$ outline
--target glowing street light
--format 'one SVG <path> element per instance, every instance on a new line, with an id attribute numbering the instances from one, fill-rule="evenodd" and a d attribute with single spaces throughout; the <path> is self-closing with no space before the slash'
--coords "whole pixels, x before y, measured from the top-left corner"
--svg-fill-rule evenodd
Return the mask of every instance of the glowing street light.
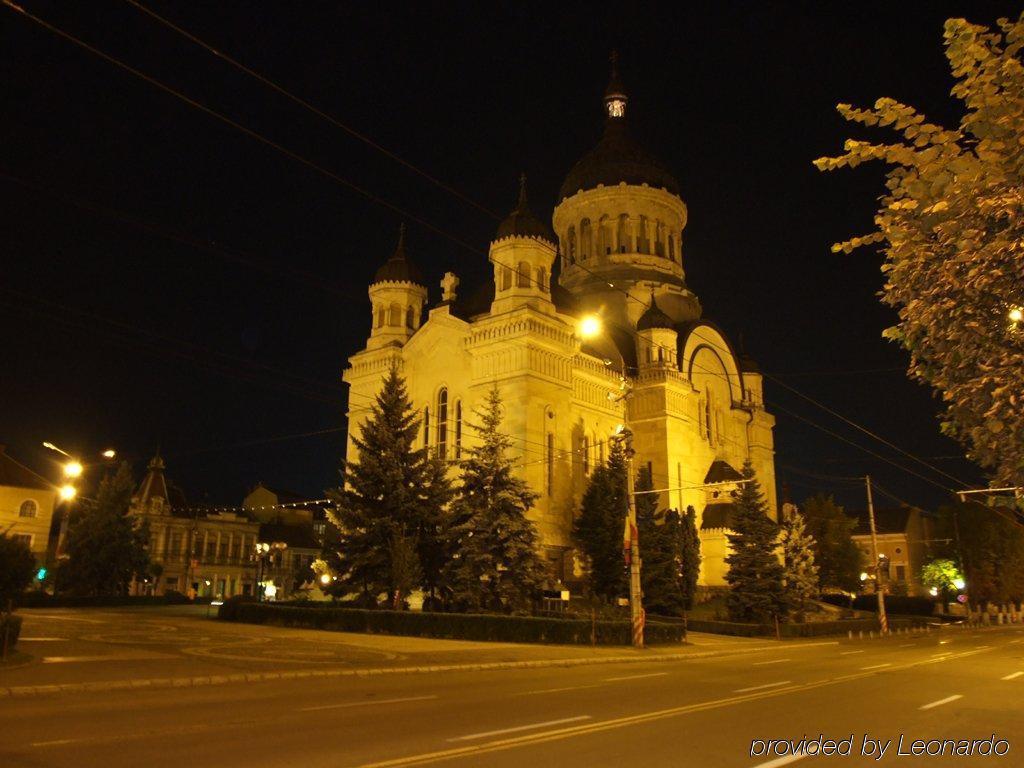
<path id="1" fill-rule="evenodd" d="M 581 338 L 585 340 L 595 338 L 601 334 L 603 329 L 603 325 L 601 319 L 596 315 L 591 314 L 583 317 L 578 324 L 578 332 Z"/>
<path id="2" fill-rule="evenodd" d="M 116 451 L 112 449 L 108 449 L 103 451 L 101 455 L 108 460 L 116 458 Z"/>
<path id="3" fill-rule="evenodd" d="M 326 585 L 331 582 L 331 576 L 327 573 L 323 573 L 320 577 L 321 584 Z"/>
<path id="4" fill-rule="evenodd" d="M 1020 307 L 1012 307 L 1009 311 L 1008 316 L 1010 321 L 1015 324 L 1020 323 L 1024 318 L 1024 310 Z"/>
<path id="5" fill-rule="evenodd" d="M 952 583 L 955 588 L 959 591 L 962 591 L 965 587 L 966 584 L 964 578 L 955 578 Z"/>
<path id="6" fill-rule="evenodd" d="M 65 501 L 70 501 L 74 499 L 77 494 L 77 489 L 70 483 L 62 486 L 59 490 L 60 498 Z"/>
<path id="7" fill-rule="evenodd" d="M 83 471 L 83 467 L 80 462 L 73 460 L 68 462 L 63 466 L 63 470 L 65 477 L 73 479 L 80 477 Z"/>
<path id="8" fill-rule="evenodd" d="M 44 448 L 57 452 L 69 458 L 73 458 L 69 454 L 57 446 L 50 442 L 43 442 L 42 444 Z"/>

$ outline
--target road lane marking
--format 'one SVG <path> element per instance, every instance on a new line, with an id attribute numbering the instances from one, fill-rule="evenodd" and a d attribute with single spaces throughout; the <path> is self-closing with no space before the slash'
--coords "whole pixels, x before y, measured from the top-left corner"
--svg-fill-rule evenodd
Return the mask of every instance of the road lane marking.
<path id="1" fill-rule="evenodd" d="M 840 655 L 849 655 L 853 654 L 862 653 L 865 651 L 861 650 L 851 650 L 853 651 L 849 651 L 841 652 Z"/>
<path id="2" fill-rule="evenodd" d="M 68 663 L 117 662 L 122 661 L 136 661 L 163 660 L 175 657 L 171 654 L 152 652 L 143 652 L 134 654 L 120 654 L 84 656 L 62 656 L 42 657 L 41 662 L 45 664 Z"/>
<path id="3" fill-rule="evenodd" d="M 1019 677 L 1024 676 L 1024 671 L 1019 671 L 1005 676 L 1000 679 L 1006 681 L 1015 679 Z"/>
<path id="4" fill-rule="evenodd" d="M 756 686 L 739 689 L 737 689 L 733 692 L 739 693 L 743 693 L 781 686 L 790 684 L 792 682 L 788 680 Z"/>
<path id="5" fill-rule="evenodd" d="M 69 638 L 57 637 L 20 637 L 18 642 L 37 642 L 60 641 L 69 641 Z"/>
<path id="6" fill-rule="evenodd" d="M 603 687 L 605 683 L 597 683 L 593 684 L 555 688 L 536 690 L 513 694 L 510 695 L 516 696 L 533 695 L 569 691 L 599 687 Z"/>
<path id="7" fill-rule="evenodd" d="M 791 659 L 786 658 L 780 659 L 758 662 L 753 663 L 752 666 L 769 665 L 791 661 Z"/>
<path id="8" fill-rule="evenodd" d="M 589 715 L 578 716 L 508 728 L 450 738 L 446 741 L 453 742 L 475 740 L 492 736 L 513 733 L 542 728 L 549 726 L 566 724 L 591 719 Z"/>
<path id="9" fill-rule="evenodd" d="M 617 677 L 607 678 L 604 680 L 607 682 L 614 682 L 653 677 L 664 676 L 668 675 L 668 672 L 658 672 L 656 673 L 651 673 Z"/>
<path id="10" fill-rule="evenodd" d="M 916 643 L 908 643 L 904 644 L 901 644 L 899 647 L 903 648 L 916 646 Z"/>
<path id="11" fill-rule="evenodd" d="M 963 695 L 957 694 L 930 703 L 919 707 L 919 710 L 926 710 L 940 706 L 957 700 L 962 698 Z"/>
<path id="12" fill-rule="evenodd" d="M 802 759 L 807 756 L 805 753 L 798 753 L 777 758 L 767 762 L 756 765 L 752 768 L 778 768 L 781 766 L 787 765 Z"/>
<path id="13" fill-rule="evenodd" d="M 936 659 L 944 657 L 949 656 L 951 652 L 942 652 L 944 653 L 931 654 L 931 658 L 936 658 Z"/>
<path id="14" fill-rule="evenodd" d="M 860 669 L 865 670 L 869 670 L 878 669 L 891 666 L 891 663 L 883 663 L 863 667 Z"/>
<path id="15" fill-rule="evenodd" d="M 425 695 L 423 696 L 409 697 L 375 700 L 370 700 L 323 705 L 301 708 L 300 711 L 313 711 L 354 707 L 372 705 L 378 705 L 438 699 L 438 695 Z"/>

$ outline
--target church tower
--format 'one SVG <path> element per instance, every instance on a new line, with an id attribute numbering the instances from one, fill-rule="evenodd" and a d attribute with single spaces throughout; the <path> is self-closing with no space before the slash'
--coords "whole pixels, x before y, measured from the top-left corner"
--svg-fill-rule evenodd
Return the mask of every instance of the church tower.
<path id="1" fill-rule="evenodd" d="M 501 314 L 526 305 L 551 315 L 555 310 L 551 297 L 551 272 L 556 254 L 555 238 L 551 230 L 530 211 L 526 191 L 526 179 L 524 174 L 520 179 L 519 199 L 516 207 L 500 224 L 489 250 L 489 258 L 494 268 L 494 299 L 491 310 L 493 314 Z"/>
<path id="2" fill-rule="evenodd" d="M 404 223 L 400 229 L 398 244 L 391 258 L 378 269 L 369 288 L 369 294 L 372 310 L 371 334 L 367 343 L 367 349 L 376 349 L 387 345 L 403 345 L 420 326 L 423 308 L 427 298 L 427 291 L 424 279 L 419 270 L 407 259 L 405 251 L 405 228 Z"/>
<path id="3" fill-rule="evenodd" d="M 584 310 L 600 313 L 610 322 L 633 329 L 654 291 L 661 309 L 676 323 L 699 319 L 701 310 L 697 297 L 686 287 L 682 258 L 682 234 L 687 221 L 687 209 L 679 194 L 679 184 L 665 166 L 637 143 L 630 133 L 627 120 L 629 98 L 620 78 L 613 53 L 611 77 L 603 99 L 605 116 L 604 133 L 598 144 L 571 169 L 562 186 L 552 222 L 560 242 L 561 263 L 560 284 L 573 293 Z"/>
<path id="4" fill-rule="evenodd" d="M 650 296 L 650 305 L 639 318 L 636 326 L 637 354 L 638 367 L 641 372 L 653 368 L 665 368 L 678 369 L 677 354 L 677 333 L 672 320 L 659 308 L 653 289 Z"/>

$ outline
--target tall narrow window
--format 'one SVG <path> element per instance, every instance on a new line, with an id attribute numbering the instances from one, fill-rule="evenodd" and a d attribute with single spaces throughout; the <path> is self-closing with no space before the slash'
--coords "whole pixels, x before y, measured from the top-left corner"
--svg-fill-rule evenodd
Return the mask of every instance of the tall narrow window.
<path id="1" fill-rule="evenodd" d="M 673 234 L 668 234 L 668 256 L 673 262 L 676 261 L 675 246 L 675 242 Z"/>
<path id="2" fill-rule="evenodd" d="M 447 458 L 448 406 L 448 392 L 447 388 L 442 388 L 438 394 L 437 411 L 437 456 L 444 461 Z"/>
<path id="3" fill-rule="evenodd" d="M 640 216 L 637 234 L 637 251 L 646 254 L 650 253 L 650 246 L 648 221 L 646 216 Z"/>
<path id="4" fill-rule="evenodd" d="M 387 309 L 382 305 L 377 308 L 377 327 L 383 327 L 386 323 L 386 319 Z"/>
<path id="5" fill-rule="evenodd" d="M 554 465 L 554 434 L 550 432 L 547 435 L 546 451 L 547 455 L 547 492 L 548 496 L 553 495 Z"/>
<path id="6" fill-rule="evenodd" d="M 537 267 L 535 272 L 536 278 L 536 285 L 541 291 L 546 292 L 547 290 L 546 279 L 546 275 L 543 267 Z"/>
<path id="7" fill-rule="evenodd" d="M 455 434 L 454 457 L 457 461 L 461 458 L 462 442 L 462 428 L 463 424 L 462 413 L 462 404 L 461 400 L 456 400 L 455 405 Z"/>
<path id="8" fill-rule="evenodd" d="M 574 227 L 570 226 L 567 237 L 567 255 L 570 263 L 575 263 L 576 255 L 576 235 Z"/>
<path id="9" fill-rule="evenodd" d="M 517 273 L 517 287 L 525 288 L 530 286 L 530 265 L 524 261 L 519 263 Z"/>
<path id="10" fill-rule="evenodd" d="M 501 267 L 501 290 L 506 291 L 512 287 L 512 270 L 507 267 Z"/>
<path id="11" fill-rule="evenodd" d="M 714 444 L 711 397 L 710 394 L 704 399 L 704 419 L 707 438 L 709 443 Z"/>
<path id="12" fill-rule="evenodd" d="M 582 262 L 590 257 L 592 249 L 592 230 L 590 218 L 583 218 L 580 224 L 580 237 L 579 257 Z"/>
<path id="13" fill-rule="evenodd" d="M 414 309 L 412 306 L 408 306 L 406 312 L 406 327 L 410 329 L 414 328 Z"/>
<path id="14" fill-rule="evenodd" d="M 401 327 L 402 323 L 402 309 L 400 305 L 396 303 L 390 305 L 389 318 L 389 325 L 395 327 Z"/>
<path id="15" fill-rule="evenodd" d="M 430 425 L 430 412 L 429 407 L 424 408 L 423 429 L 424 448 L 429 447 Z"/>
<path id="16" fill-rule="evenodd" d="M 627 214 L 623 213 L 618 217 L 617 236 L 617 240 L 620 253 L 626 253 L 628 248 L 632 246 L 629 230 L 629 218 Z"/>
<path id="17" fill-rule="evenodd" d="M 583 472 L 585 476 L 589 474 L 590 470 L 589 451 L 589 445 L 588 438 L 584 435 L 581 441 L 581 451 Z"/>

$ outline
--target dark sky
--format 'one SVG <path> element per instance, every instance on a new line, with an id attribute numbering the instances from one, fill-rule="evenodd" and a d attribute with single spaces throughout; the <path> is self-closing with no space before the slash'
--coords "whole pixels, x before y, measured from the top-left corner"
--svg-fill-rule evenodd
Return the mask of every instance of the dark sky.
<path id="1" fill-rule="evenodd" d="M 942 21 L 957 14 L 985 24 L 1020 11 L 1016 4 L 996 2 L 851 2 L 617 4 L 606 9 L 580 3 L 438 4 L 251 2 L 146 2 L 148 6 L 488 208 L 503 214 L 513 206 L 518 173 L 527 172 L 534 209 L 548 217 L 564 173 L 599 137 L 609 49 L 619 48 L 635 133 L 677 173 L 690 214 L 683 250 L 687 279 L 706 309 L 769 373 L 971 484 L 981 479 L 955 444 L 939 435 L 936 399 L 905 377 L 906 355 L 879 336 L 894 316 L 878 303 L 879 255 L 834 256 L 828 250 L 833 241 L 869 231 L 882 176 L 878 167 L 824 176 L 811 167 L 813 158 L 838 151 L 851 129 L 834 112 L 837 101 L 867 104 L 884 95 L 911 103 L 941 122 L 959 118 L 941 45 Z M 142 472 L 145 460 L 160 445 L 172 477 L 195 500 L 236 504 L 257 480 L 315 496 L 334 482 L 343 447 L 342 431 L 267 441 L 343 427 L 345 394 L 339 378 L 346 357 L 362 346 L 370 321 L 366 288 L 373 271 L 392 251 L 401 216 L 0 6 L 0 78 L 7 90 L 0 131 L 0 334 L 4 353 L 0 389 L 0 439 L 16 457 L 45 470 L 44 439 L 86 457 L 113 445 Z M 442 272 L 454 268 L 467 285 L 488 275 L 485 252 L 498 222 L 237 71 L 124 2 L 21 2 L 28 11 L 478 249 L 472 252 L 410 220 L 408 251 L 430 277 L 432 301 Z M 855 507 L 862 492 L 791 471 L 847 476 L 870 472 L 898 497 L 930 506 L 943 496 L 939 489 L 775 409 L 778 470 L 798 500 L 815 490 L 833 489 Z M 769 381 L 769 401 L 949 486 L 949 482 Z"/>

